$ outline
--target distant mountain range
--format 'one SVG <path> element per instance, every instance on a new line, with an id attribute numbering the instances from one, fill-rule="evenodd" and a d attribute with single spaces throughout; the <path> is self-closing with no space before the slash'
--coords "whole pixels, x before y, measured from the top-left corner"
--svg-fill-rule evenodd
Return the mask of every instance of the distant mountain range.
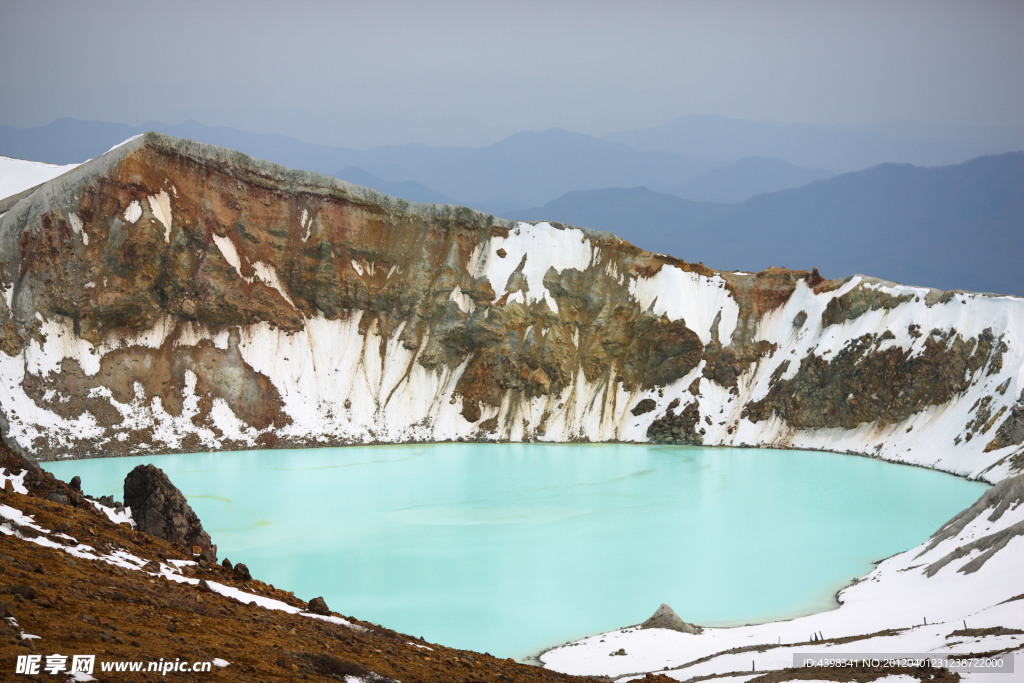
<path id="1" fill-rule="evenodd" d="M 234 149 L 290 167 L 330 174 L 354 166 L 388 182 L 416 182 L 460 204 L 497 212 L 541 204 L 569 191 L 599 187 L 665 184 L 681 185 L 712 169 L 714 164 L 675 153 L 637 150 L 620 143 L 555 129 L 539 133 L 523 132 L 483 148 L 455 147 L 432 147 L 416 144 L 377 147 L 363 150 L 322 146 L 277 135 L 256 134 L 224 127 L 210 127 L 191 121 L 176 125 L 149 123 L 136 127 L 119 124 L 62 119 L 37 129 L 0 128 L 0 155 L 53 163 L 75 163 L 101 154 L 128 137 L 151 130 Z"/>
<path id="2" fill-rule="evenodd" d="M 0 155 L 59 164 L 79 162 L 97 156 L 128 137 L 151 130 L 234 149 L 290 167 L 332 175 L 354 166 L 385 183 L 418 183 L 397 188 L 503 215 L 518 209 L 543 205 L 566 193 L 612 187 L 626 188 L 642 186 L 695 201 L 739 202 L 761 193 L 800 186 L 838 172 L 858 170 L 887 161 L 923 165 L 959 163 L 979 155 L 1024 149 L 1024 128 L 972 128 L 909 123 L 854 127 L 746 121 L 715 116 L 689 116 L 655 127 L 622 132 L 599 138 L 556 129 L 518 133 L 486 147 L 436 147 L 414 144 L 357 149 L 325 146 L 280 135 L 255 133 L 190 121 L 179 124 L 147 123 L 140 126 L 62 119 L 34 129 L 0 127 Z"/>
<path id="3" fill-rule="evenodd" d="M 456 204 L 455 200 L 415 181 L 386 181 L 357 166 L 350 166 L 346 168 L 331 174 L 335 177 L 361 186 L 371 188 L 392 196 L 416 202 L 432 204 Z"/>
<path id="4" fill-rule="evenodd" d="M 682 153 L 708 160 L 719 165 L 752 156 L 780 158 L 798 166 L 853 171 L 888 162 L 899 162 L 930 165 L 959 163 L 979 155 L 1024 149 L 1024 127 L 978 127 L 941 125 L 912 122 L 893 122 L 862 126 L 820 125 L 741 120 L 720 116 L 686 116 L 658 126 L 610 134 L 604 137 L 637 148 Z"/>
<path id="5" fill-rule="evenodd" d="M 975 129 L 911 124 L 884 124 L 861 128 L 754 122 L 716 117 L 687 117 L 664 125 L 597 138 L 556 129 L 539 133 L 523 132 L 483 148 L 400 145 L 361 150 L 323 146 L 278 135 L 259 134 L 190 121 L 175 125 L 151 123 L 140 126 L 63 119 L 35 129 L 0 128 L 0 155 L 57 163 L 83 161 L 140 132 L 150 129 L 234 149 L 293 168 L 317 171 L 414 201 L 465 205 L 507 218 L 549 219 L 611 231 L 643 247 L 724 268 L 759 270 L 770 264 L 819 268 L 829 276 L 859 272 L 911 284 L 1024 294 L 1016 260 L 1021 252 L 1024 215 L 1022 152 L 965 161 L 973 151 L 1024 143 L 1024 129 Z M 835 170 L 888 159 L 929 164 L 948 159 L 963 163 L 933 168 L 888 164 L 831 177 Z"/>
<path id="6" fill-rule="evenodd" d="M 686 199 L 705 202 L 738 203 L 759 194 L 797 187 L 836 175 L 834 171 L 800 167 L 778 158 L 762 157 L 745 157 L 727 166 L 714 169 L 684 184 L 677 186 L 656 185 L 653 189 Z"/>
<path id="7" fill-rule="evenodd" d="M 517 212 L 510 217 L 526 220 L 550 220 L 608 230 L 644 248 L 725 269 L 760 270 L 770 265 L 804 268 L 818 267 L 826 277 L 857 272 L 913 285 L 1024 295 L 1024 278 L 1018 262 L 1024 251 L 1024 151 L 977 158 L 965 163 L 941 167 L 884 164 L 860 172 L 844 174 L 798 188 L 758 196 L 734 205 L 693 202 L 642 188 L 596 190 L 568 194 L 544 206 Z"/>

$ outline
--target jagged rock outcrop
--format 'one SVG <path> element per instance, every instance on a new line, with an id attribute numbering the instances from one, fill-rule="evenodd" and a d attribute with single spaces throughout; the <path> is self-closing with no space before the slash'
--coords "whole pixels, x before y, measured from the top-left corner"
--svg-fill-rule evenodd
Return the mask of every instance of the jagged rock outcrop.
<path id="1" fill-rule="evenodd" d="M 138 530 L 166 540 L 189 549 L 195 553 L 203 553 L 213 560 L 216 554 L 216 548 L 196 515 L 179 489 L 172 484 L 164 472 L 151 464 L 137 466 L 126 476 L 124 484 L 124 505 L 130 509 Z"/>
<path id="2" fill-rule="evenodd" d="M 723 272 L 639 249 L 610 235 L 561 225 L 510 222 L 463 208 L 412 204 L 320 175 L 290 170 L 227 150 L 149 133 L 29 192 L 0 202 L 0 430 L 22 451 L 37 458 L 376 442 L 457 440 L 646 441 L 716 445 L 768 445 L 848 450 L 999 480 L 1018 467 L 1022 436 L 1014 412 L 1024 354 L 1015 332 L 1024 317 L 1024 299 L 906 287 L 859 276 L 830 281 L 814 271 Z"/>
<path id="3" fill-rule="evenodd" d="M 699 634 L 703 632 L 703 628 L 686 622 L 679 617 L 676 613 L 669 605 L 662 603 L 652 616 L 638 626 L 642 629 L 652 629 L 656 628 L 674 630 L 682 633 L 695 634 Z"/>

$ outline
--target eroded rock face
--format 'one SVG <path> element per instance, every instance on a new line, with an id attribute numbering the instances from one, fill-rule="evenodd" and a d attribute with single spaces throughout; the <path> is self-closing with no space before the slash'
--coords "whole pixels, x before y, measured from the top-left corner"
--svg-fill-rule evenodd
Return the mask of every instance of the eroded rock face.
<path id="1" fill-rule="evenodd" d="M 40 458 L 209 449 L 468 439 L 580 441 L 608 440 L 810 447 L 865 452 L 969 473 L 992 467 L 989 477 L 1003 477 L 1021 440 L 1012 409 L 1024 355 L 1010 331 L 1024 316 L 1022 299 L 913 289 L 860 277 L 828 281 L 815 272 L 771 268 L 756 274 L 722 272 L 638 249 L 610 235 L 560 225 L 515 223 L 461 208 L 415 205 L 315 174 L 293 171 L 221 149 L 150 133 L 0 207 L 0 429 L 21 451 Z M 919 439 L 925 430 L 944 444 L 941 450 Z"/>
<path id="2" fill-rule="evenodd" d="M 969 524 L 984 517 L 989 523 L 998 521 L 1006 512 L 1024 504 L 1024 475 L 1018 475 L 1001 481 L 987 491 L 970 507 L 959 513 L 934 534 L 919 556 L 935 548 L 944 541 L 958 536 Z M 970 561 L 961 565 L 958 571 L 967 574 L 976 572 L 990 559 L 1016 537 L 1024 534 L 1024 520 L 997 529 L 991 533 L 979 534 L 978 538 L 959 547 L 926 567 L 926 575 L 932 577 L 951 562 L 970 557 Z"/>
<path id="3" fill-rule="evenodd" d="M 203 552 L 215 558 L 216 548 L 196 515 L 179 489 L 172 484 L 164 472 L 152 465 L 138 465 L 126 476 L 124 484 L 124 505 L 130 508 L 138 530 L 167 540 L 198 553 Z"/>

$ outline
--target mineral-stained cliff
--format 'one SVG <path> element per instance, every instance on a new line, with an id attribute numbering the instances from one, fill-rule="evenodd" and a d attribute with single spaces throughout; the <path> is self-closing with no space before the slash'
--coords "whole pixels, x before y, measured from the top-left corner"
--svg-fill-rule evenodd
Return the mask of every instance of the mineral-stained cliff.
<path id="1" fill-rule="evenodd" d="M 35 458 L 115 455 L 142 452 L 428 440 L 612 440 L 715 445 L 776 445 L 859 452 L 998 480 L 1021 467 L 1024 432 L 1024 299 L 906 287 L 859 276 L 829 281 L 812 271 L 723 272 L 639 249 L 611 235 L 554 224 L 513 223 L 462 208 L 413 204 L 319 175 L 286 169 L 227 150 L 149 133 L 28 192 L 0 201 L 0 427 L 8 441 Z"/>

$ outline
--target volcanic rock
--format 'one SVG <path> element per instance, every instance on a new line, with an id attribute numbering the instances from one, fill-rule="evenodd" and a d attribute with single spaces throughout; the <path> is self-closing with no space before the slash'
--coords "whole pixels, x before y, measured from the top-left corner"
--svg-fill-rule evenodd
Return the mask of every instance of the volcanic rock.
<path id="1" fill-rule="evenodd" d="M 681 619 L 669 605 L 662 603 L 652 616 L 641 624 L 639 628 L 648 629 L 656 628 L 673 630 L 689 634 L 699 634 L 703 632 L 703 628 L 686 622 Z"/>
<path id="2" fill-rule="evenodd" d="M 233 568 L 233 575 L 240 580 L 245 581 L 251 581 L 251 575 L 247 566 L 243 563 L 236 563 Z"/>
<path id="3" fill-rule="evenodd" d="M 137 466 L 126 476 L 124 484 L 124 504 L 129 507 L 139 530 L 193 550 L 193 552 L 212 551 L 215 557 L 216 550 L 198 518 L 179 489 L 172 484 L 164 472 L 151 464 Z"/>
<path id="4" fill-rule="evenodd" d="M 330 614 L 330 611 L 323 598 L 324 597 L 316 597 L 309 601 L 308 606 L 308 611 L 314 614 L 326 616 Z"/>
<path id="5" fill-rule="evenodd" d="M 813 271 L 769 267 L 758 273 L 727 272 L 640 249 L 610 234 L 557 224 L 514 222 L 459 207 L 414 204 L 320 175 L 292 170 L 219 148 L 149 132 L 39 187 L 0 201 L 0 383 L 5 389 L 0 428 L 14 449 L 35 458 L 407 441 L 629 441 L 736 446 L 769 445 L 857 452 L 999 479 L 1024 441 L 1024 408 L 1016 405 L 1024 348 L 1015 331 L 1024 317 L 1024 299 L 910 287 L 859 275 L 828 281 Z M 665 411 L 646 409 L 675 400 L 685 401 Z M 32 472 L 24 481 L 31 490 L 41 475 Z"/>

